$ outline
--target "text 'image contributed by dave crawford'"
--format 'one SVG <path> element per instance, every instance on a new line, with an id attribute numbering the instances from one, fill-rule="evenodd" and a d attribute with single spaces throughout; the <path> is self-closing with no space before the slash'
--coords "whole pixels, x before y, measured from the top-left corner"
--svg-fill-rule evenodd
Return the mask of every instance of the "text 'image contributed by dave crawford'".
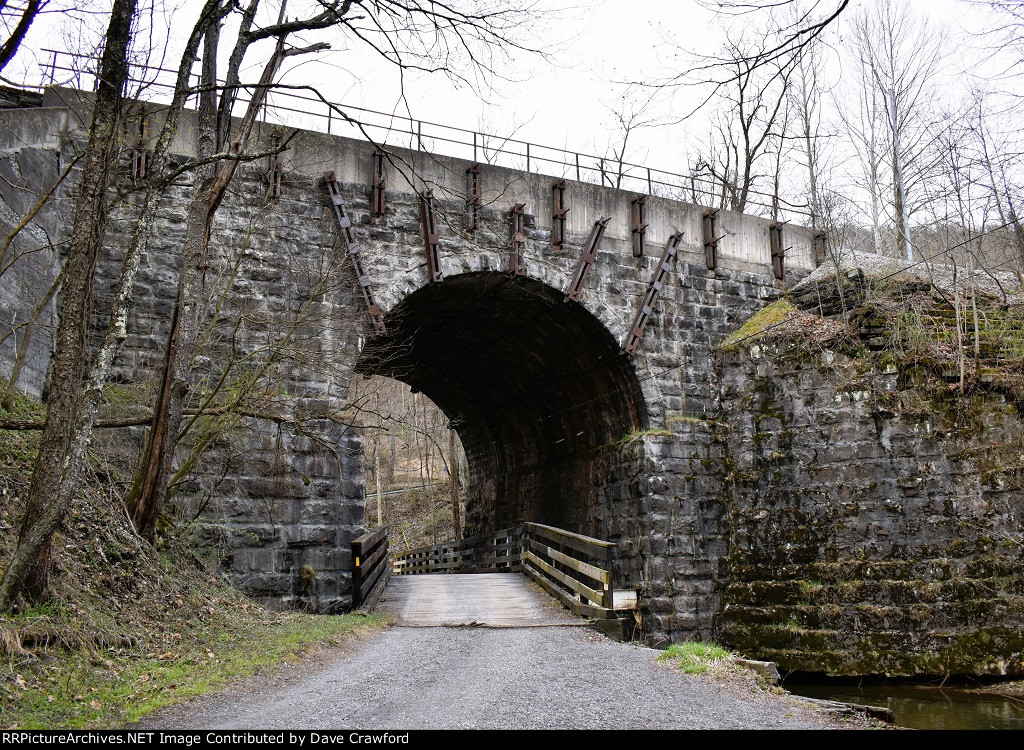
<path id="1" fill-rule="evenodd" d="M 215 745 L 267 745 L 301 747 L 312 746 L 325 747 L 335 745 L 385 745 L 410 744 L 410 734 L 384 731 L 224 731 L 190 732 L 130 731 L 50 731 L 0 731 L 0 744 L 95 745 L 130 745 L 147 744 L 176 745 L 190 747 L 204 743 Z"/>

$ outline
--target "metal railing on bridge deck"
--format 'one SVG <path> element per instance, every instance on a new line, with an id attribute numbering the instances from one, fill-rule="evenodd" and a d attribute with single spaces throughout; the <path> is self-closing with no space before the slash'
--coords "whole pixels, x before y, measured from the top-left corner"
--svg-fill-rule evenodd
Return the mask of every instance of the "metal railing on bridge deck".
<path id="1" fill-rule="evenodd" d="M 379 145 L 394 146 L 560 178 L 564 178 L 720 208 L 725 201 L 722 184 L 700 173 L 682 174 L 615 159 L 530 142 L 331 101 L 311 85 L 280 85 L 268 91 L 262 119 L 268 123 L 372 141 Z M 81 90 L 94 90 L 99 57 L 42 49 L 48 58 L 40 67 L 40 91 L 49 86 L 72 86 Z M 177 71 L 160 67 L 134 64 L 131 72 L 132 96 L 145 101 L 168 102 L 174 90 Z M 769 193 L 751 189 L 746 204 L 776 218 L 799 222 L 811 216 L 807 204 L 793 203 Z M 246 105 L 255 86 L 242 83 L 238 97 L 238 104 Z M 198 96 L 200 77 L 193 69 L 189 79 L 190 99 Z"/>
<path id="2" fill-rule="evenodd" d="M 392 563 L 392 574 L 523 572 L 574 613 L 596 619 L 613 619 L 619 617 L 615 605 L 613 566 L 615 544 L 548 526 L 527 522 L 513 528 L 452 542 L 419 548 L 396 554 Z"/>

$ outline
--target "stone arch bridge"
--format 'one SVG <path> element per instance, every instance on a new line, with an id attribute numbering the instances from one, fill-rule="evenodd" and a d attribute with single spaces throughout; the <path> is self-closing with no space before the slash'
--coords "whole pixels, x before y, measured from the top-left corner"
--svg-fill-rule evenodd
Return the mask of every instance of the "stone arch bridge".
<path id="1" fill-rule="evenodd" d="M 754 313 L 783 295 L 814 268 L 815 234 L 804 228 L 664 198 L 398 148 L 381 151 L 365 142 L 300 130 L 279 159 L 246 166 L 221 211 L 217 229 L 220 344 L 196 366 L 204 376 L 217 372 L 217 351 L 273 349 L 281 337 L 265 322 L 276 314 L 292 322 L 280 385 L 293 419 L 250 428 L 241 442 L 216 441 L 181 494 L 203 508 L 203 539 L 218 548 L 220 565 L 239 588 L 270 604 L 333 611 L 346 608 L 351 586 L 350 541 L 365 530 L 365 493 L 360 434 L 331 415 L 359 376 L 387 375 L 429 396 L 453 421 L 471 466 L 466 531 L 488 532 L 531 520 L 616 542 L 616 580 L 640 591 L 639 625 L 650 640 L 720 639 L 793 668 L 841 673 L 1016 670 L 1021 667 L 1020 600 L 1010 594 L 1003 614 L 979 626 L 949 611 L 949 593 L 909 594 L 913 581 L 943 581 L 969 566 L 941 549 L 955 536 L 947 504 L 955 494 L 1006 509 L 995 524 L 1013 524 L 1017 496 L 973 479 L 973 467 L 940 459 L 952 450 L 915 424 L 892 420 L 883 446 L 863 392 L 900 388 L 896 374 L 870 375 L 859 390 L 836 384 L 823 367 L 779 371 L 758 346 L 723 353 L 715 347 Z M 54 88 L 39 107 L 0 112 L 2 220 L 10 226 L 56 178 L 83 140 L 87 95 Z M 137 284 L 131 331 L 112 380 L 124 392 L 146 393 L 160 358 L 174 294 L 174 271 L 189 183 L 170 187 Z M 27 254 L 1 279 L 3 324 L 18 324 L 55 278 L 58 257 L 51 248 L 65 235 L 69 188 L 63 187 L 15 243 Z M 32 340 L 23 382 L 43 383 L 50 343 L 43 334 Z M 127 200 L 111 225 L 109 269 L 133 225 Z M 987 581 L 1005 573 L 998 561 L 963 572 L 970 581 Z M 994 428 L 1008 441 L 1020 436 L 1016 416 L 1005 411 Z M 184 158 L 193 153 L 194 123 L 186 121 L 174 150 Z M 988 639 L 979 650 L 949 651 L 981 633 Z M 101 299 L 114 280 L 110 270 L 97 290 Z M 902 653 L 910 643 L 924 656 L 915 661 Z M 920 466 L 945 466 L 937 481 Z M 317 309 L 316 317 L 296 318 L 296 308 Z M 52 320 L 52 305 L 43 311 L 42 332 Z M 886 504 L 899 497 L 900 519 Z M 0 355 L 9 372 L 10 343 Z M 831 579 L 836 588 L 810 596 Z"/>

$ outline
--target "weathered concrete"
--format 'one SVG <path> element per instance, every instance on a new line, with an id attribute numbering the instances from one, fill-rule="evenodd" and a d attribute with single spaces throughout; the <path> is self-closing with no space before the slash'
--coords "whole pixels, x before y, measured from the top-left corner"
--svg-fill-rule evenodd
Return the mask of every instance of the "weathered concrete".
<path id="1" fill-rule="evenodd" d="M 20 386 L 23 391 L 39 397 L 45 388 L 47 370 L 52 348 L 52 333 L 56 315 L 54 301 L 46 299 L 47 293 L 55 283 L 60 269 L 57 244 L 63 235 L 62 224 L 67 218 L 65 210 L 56 208 L 58 201 L 67 195 L 72 185 L 58 181 L 66 165 L 57 134 L 66 129 L 68 114 L 67 110 L 16 109 L 0 111 L 0 220 L 5 228 L 18 226 L 25 217 L 35 212 L 34 219 L 7 243 L 8 232 L 4 233 L 4 246 L 0 254 L 0 375 L 9 378 L 18 352 L 24 349 Z M 50 190 L 54 190 L 56 201 L 45 205 L 38 205 Z"/>

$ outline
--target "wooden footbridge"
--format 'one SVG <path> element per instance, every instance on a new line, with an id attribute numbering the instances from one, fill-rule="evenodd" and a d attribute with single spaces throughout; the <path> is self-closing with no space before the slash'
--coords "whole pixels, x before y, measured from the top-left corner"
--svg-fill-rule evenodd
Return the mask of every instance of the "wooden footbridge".
<path id="1" fill-rule="evenodd" d="M 451 542 L 390 554 L 387 527 L 376 529 L 354 540 L 353 608 L 371 609 L 382 603 L 381 609 L 393 615 L 399 625 L 414 627 L 542 627 L 593 626 L 621 640 L 633 632 L 636 591 L 615 590 L 613 568 L 615 544 L 540 524 L 524 523 L 513 528 Z"/>

